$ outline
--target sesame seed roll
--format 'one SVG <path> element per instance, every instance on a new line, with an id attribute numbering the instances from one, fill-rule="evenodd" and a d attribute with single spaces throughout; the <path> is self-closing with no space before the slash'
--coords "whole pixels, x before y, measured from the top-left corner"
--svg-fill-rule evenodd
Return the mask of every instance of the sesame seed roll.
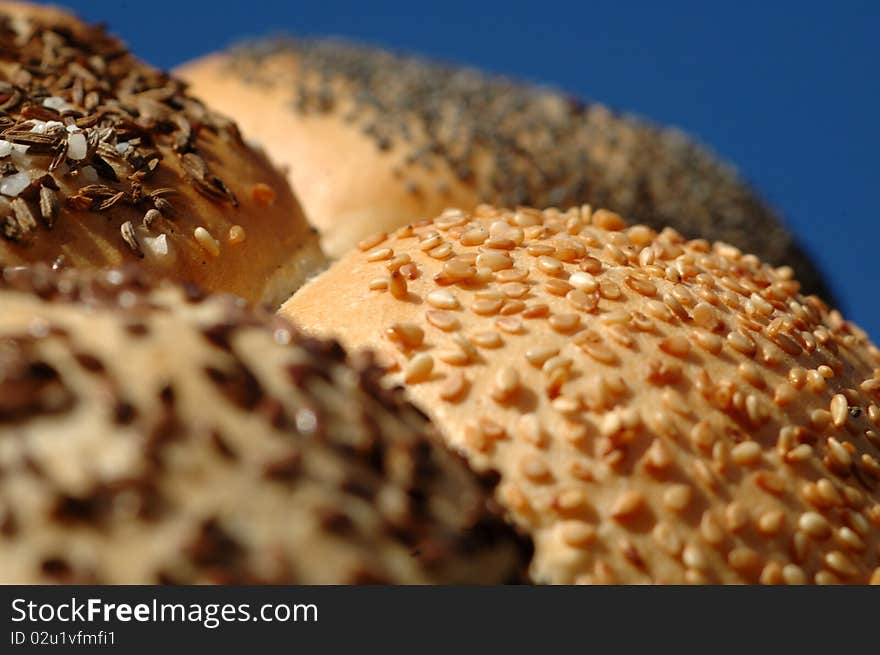
<path id="1" fill-rule="evenodd" d="M 772 267 L 730 245 L 685 239 L 673 230 L 626 224 L 615 212 L 585 206 L 567 211 L 503 210 L 481 205 L 472 213 L 453 211 L 366 240 L 286 302 L 281 312 L 316 334 L 335 334 L 348 348 L 374 347 L 390 369 L 387 383 L 399 383 L 477 470 L 496 468 L 501 477 L 496 496 L 511 520 L 534 538 L 533 580 L 556 583 L 880 583 L 880 353 L 863 332 L 815 296 L 804 296 L 790 269 Z"/>
<path id="2" fill-rule="evenodd" d="M 264 145 L 269 155 L 289 169 L 289 178 L 309 218 L 322 232 L 322 243 L 328 255 L 339 256 L 363 237 L 378 230 L 391 231 L 408 222 L 436 215 L 449 206 L 472 210 L 480 201 L 502 206 L 567 207 L 584 203 L 606 207 L 659 230 L 669 224 L 687 237 L 726 241 L 771 263 L 793 267 L 806 290 L 832 300 L 820 274 L 772 209 L 725 163 L 680 132 L 616 113 L 597 103 L 584 104 L 567 95 L 470 70 L 334 40 L 263 39 L 184 65 L 178 73 L 191 83 L 193 92 L 239 121 L 246 135 Z"/>
<path id="3" fill-rule="evenodd" d="M 15 583 L 475 583 L 511 581 L 523 568 L 528 546 L 488 510 L 490 481 L 477 479 L 458 456 L 446 450 L 423 415 L 395 393 L 379 386 L 379 370 L 368 357 L 347 358 L 337 343 L 303 337 L 283 319 L 251 311 L 234 296 L 205 296 L 189 287 L 150 283 L 139 272 L 114 270 L 87 275 L 77 271 L 54 272 L 41 266 L 0 270 L 0 522 L 0 584 Z"/>
<path id="4" fill-rule="evenodd" d="M 183 83 L 135 59 L 121 42 L 98 27 L 85 24 L 61 10 L 22 3 L 0 2 L 0 265 L 21 265 L 37 262 L 86 268 L 101 268 L 139 261 L 160 275 L 278 305 L 323 262 L 314 230 L 308 225 L 284 177 L 262 153 L 244 144 L 236 126 L 185 92 Z"/>

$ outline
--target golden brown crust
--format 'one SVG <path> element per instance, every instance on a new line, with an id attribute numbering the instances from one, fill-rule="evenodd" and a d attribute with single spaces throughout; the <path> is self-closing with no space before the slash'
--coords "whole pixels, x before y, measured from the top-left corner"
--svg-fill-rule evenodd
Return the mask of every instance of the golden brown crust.
<path id="1" fill-rule="evenodd" d="M 421 413 L 377 383 L 381 371 L 367 358 L 347 359 L 339 344 L 301 337 L 286 321 L 252 312 L 232 296 L 210 297 L 165 283 L 155 288 L 139 275 L 118 271 L 87 277 L 70 271 L 59 274 L 40 268 L 0 271 L 0 541 L 0 583 L 79 582 L 102 583 L 371 583 L 503 582 L 516 576 L 523 566 L 521 541 L 487 510 L 488 492 L 458 457 L 446 451 Z"/>
<path id="2" fill-rule="evenodd" d="M 40 262 L 86 268 L 104 268 L 142 259 L 157 274 L 254 299 L 277 304 L 323 263 L 316 239 L 282 174 L 261 153 L 244 145 L 234 123 L 216 115 L 184 92 L 182 83 L 134 59 L 117 39 L 58 10 L 6 2 L 0 6 L 0 209 L 0 262 L 10 265 Z"/>
<path id="3" fill-rule="evenodd" d="M 192 84 L 193 91 L 239 121 L 249 137 L 263 143 L 272 157 L 290 169 L 290 179 L 308 216 L 321 230 L 326 252 L 337 257 L 368 233 L 393 230 L 407 222 L 436 215 L 449 206 L 472 209 L 480 201 L 502 206 L 568 207 L 586 202 L 612 209 L 657 229 L 670 225 L 687 236 L 730 242 L 777 265 L 792 265 L 807 290 L 830 297 L 819 273 L 771 209 L 727 165 L 676 130 L 660 128 L 556 92 L 372 48 L 327 40 L 265 39 L 185 65 L 179 73 Z"/>
<path id="4" fill-rule="evenodd" d="M 627 227 L 619 215 L 586 207 L 567 212 L 524 210 L 513 212 L 482 206 L 472 214 L 454 212 L 368 240 L 294 295 L 281 311 L 310 332 L 336 335 L 348 348 L 371 347 L 384 354 L 412 397 L 478 469 L 493 467 L 502 473 L 497 498 L 535 540 L 534 579 L 551 582 L 880 583 L 880 353 L 864 333 L 814 296 L 804 297 L 786 269 L 773 269 L 728 245 L 686 240 L 670 229 L 658 234 L 644 226 Z"/>

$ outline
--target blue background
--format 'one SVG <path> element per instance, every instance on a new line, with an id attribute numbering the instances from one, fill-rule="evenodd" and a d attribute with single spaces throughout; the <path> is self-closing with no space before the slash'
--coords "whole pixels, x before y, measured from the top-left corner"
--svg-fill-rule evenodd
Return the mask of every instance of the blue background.
<path id="1" fill-rule="evenodd" d="M 418 52 L 556 86 L 576 94 L 685 129 L 729 160 L 780 210 L 827 273 L 843 304 L 845 314 L 880 340 L 880 261 L 878 171 L 880 100 L 880 2 L 690 2 L 676 1 L 543 3 L 427 1 L 362 2 L 191 2 L 163 0 L 112 1 L 59 0 L 89 19 L 104 21 L 144 59 L 167 68 L 241 38 L 284 29 L 298 34 L 339 35 Z"/>

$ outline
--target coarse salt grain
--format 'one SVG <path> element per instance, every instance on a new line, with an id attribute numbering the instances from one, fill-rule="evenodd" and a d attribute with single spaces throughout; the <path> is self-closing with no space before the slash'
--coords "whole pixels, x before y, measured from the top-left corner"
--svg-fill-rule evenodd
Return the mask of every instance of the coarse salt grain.
<path id="1" fill-rule="evenodd" d="M 81 160 L 85 158 L 87 154 L 87 142 L 83 133 L 73 133 L 68 136 L 68 150 L 67 155 L 70 159 L 77 160 Z"/>
<path id="2" fill-rule="evenodd" d="M 16 197 L 21 193 L 29 186 L 31 181 L 28 173 L 22 171 L 11 175 L 0 178 L 0 194 L 12 197 Z"/>

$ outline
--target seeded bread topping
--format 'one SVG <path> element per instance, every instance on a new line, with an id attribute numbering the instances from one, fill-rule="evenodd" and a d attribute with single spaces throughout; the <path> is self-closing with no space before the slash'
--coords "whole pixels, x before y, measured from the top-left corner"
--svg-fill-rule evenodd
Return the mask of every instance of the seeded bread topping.
<path id="1" fill-rule="evenodd" d="M 413 583 L 500 582 L 516 579 L 526 545 L 487 510 L 487 482 L 476 479 L 458 457 L 446 451 L 421 413 L 378 383 L 380 372 L 368 356 L 348 359 L 337 343 L 302 337 L 286 321 L 256 313 L 231 297 L 206 297 L 191 287 L 155 286 L 133 271 L 115 271 L 87 276 L 40 267 L 4 270 L 0 276 L 0 558 L 0 583 Z"/>
<path id="2" fill-rule="evenodd" d="M 197 91 L 244 124 L 252 138 L 261 139 L 276 159 L 290 165 L 292 181 L 311 219 L 326 232 L 325 243 L 331 255 L 342 254 L 335 242 L 345 240 L 345 233 L 363 229 L 351 242 L 378 228 L 391 229 L 454 206 L 469 210 L 480 201 L 510 207 L 521 205 L 567 208 L 584 202 L 610 208 L 658 230 L 670 225 L 687 236 L 729 242 L 777 265 L 792 265 L 807 290 L 829 297 L 823 279 L 772 210 L 726 164 L 677 130 L 662 128 L 555 91 L 465 69 L 341 41 L 298 39 L 265 39 L 233 47 L 220 62 L 190 65 L 181 70 Z M 322 118 L 335 120 L 338 130 L 354 131 L 372 145 L 372 156 L 344 140 L 324 136 Z M 372 221 L 360 218 L 365 209 L 354 205 L 354 199 L 336 198 L 341 191 L 357 195 L 360 176 L 373 180 L 363 197 L 377 206 Z M 336 168 L 324 198 L 320 170 L 330 158 L 314 154 L 309 138 L 323 139 Z M 347 157 L 362 162 L 348 170 L 334 146 L 346 148 Z M 230 86 L 234 80 L 250 96 L 245 103 Z M 298 120 L 308 132 L 296 137 Z M 389 215 L 402 219 L 391 225 Z M 288 113 L 286 122 L 275 114 Z"/>
<path id="3" fill-rule="evenodd" d="M 477 469 L 494 468 L 502 475 L 496 496 L 514 522 L 534 538 L 533 580 L 557 583 L 880 583 L 880 351 L 859 328 L 814 296 L 803 296 L 789 268 L 773 268 L 727 244 L 685 239 L 673 230 L 626 224 L 618 214 L 585 206 L 568 211 L 502 210 L 483 205 L 471 213 L 452 211 L 367 240 L 296 294 L 281 310 L 311 333 L 336 336 L 350 349 L 368 346 L 380 352 L 392 371 L 387 382 L 405 384 L 409 395 Z"/>
<path id="4" fill-rule="evenodd" d="M 281 175 L 261 156 L 244 145 L 234 123 L 216 114 L 186 93 L 183 83 L 133 58 L 119 40 L 60 11 L 14 3 L 0 3 L 0 262 L 13 265 L 35 261 L 93 267 L 142 260 L 169 277 L 200 282 L 208 288 L 232 291 L 256 300 L 274 300 L 284 282 L 271 279 L 276 275 L 290 276 L 288 292 L 310 271 L 295 271 L 289 260 L 294 252 L 319 262 L 315 241 Z M 274 225 L 290 233 L 271 237 L 287 246 L 285 250 L 262 248 L 265 227 L 254 223 L 256 214 L 279 214 Z M 230 238 L 232 228 L 250 231 L 251 243 Z M 265 264 L 252 263 L 257 247 Z M 255 280 L 241 270 L 246 265 L 254 269 Z"/>

